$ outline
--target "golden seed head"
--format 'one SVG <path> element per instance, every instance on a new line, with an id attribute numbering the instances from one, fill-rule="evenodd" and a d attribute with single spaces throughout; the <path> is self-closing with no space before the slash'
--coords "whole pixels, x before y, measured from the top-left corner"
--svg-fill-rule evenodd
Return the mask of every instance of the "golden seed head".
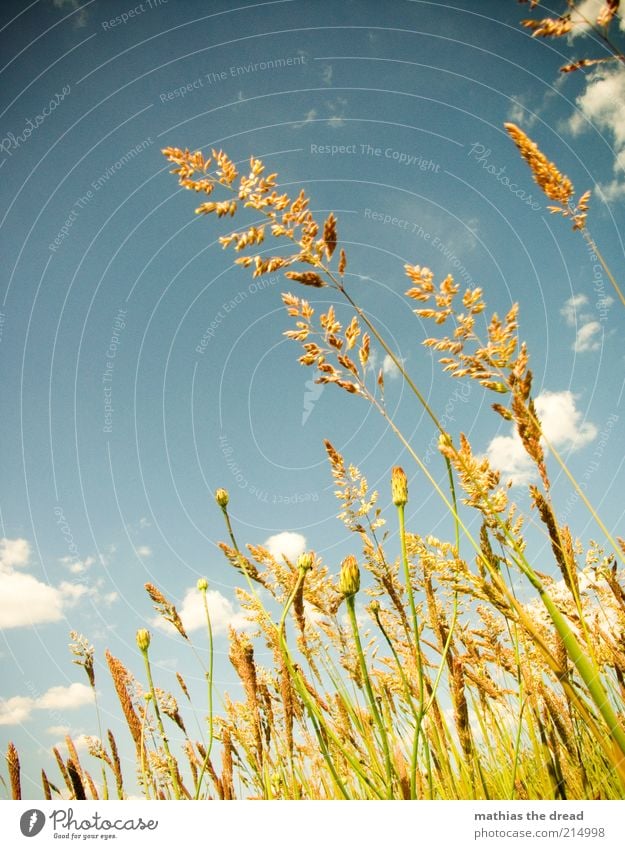
<path id="1" fill-rule="evenodd" d="M 147 652 L 150 644 L 151 637 L 150 632 L 146 629 L 138 629 L 136 633 L 136 639 L 137 645 L 141 652 Z"/>
<path id="2" fill-rule="evenodd" d="M 312 552 L 303 552 L 299 557 L 297 561 L 297 567 L 302 571 L 309 571 L 313 566 L 313 556 Z"/>
<path id="3" fill-rule="evenodd" d="M 392 469 L 391 478 L 392 499 L 395 506 L 404 506 L 408 500 L 408 486 L 406 474 L 402 468 L 397 466 Z"/>
<path id="4" fill-rule="evenodd" d="M 357 560 L 353 555 L 348 555 L 342 562 L 339 580 L 339 588 L 344 597 L 350 597 L 354 595 L 359 591 L 360 585 L 360 572 Z"/>
<path id="5" fill-rule="evenodd" d="M 200 578 L 197 582 L 197 587 L 198 591 L 202 592 L 206 592 L 208 588 L 208 582 L 206 578 Z"/>
<path id="6" fill-rule="evenodd" d="M 222 509 L 226 508 L 229 502 L 229 495 L 228 491 L 222 488 L 218 488 L 215 493 L 215 499 L 217 503 Z"/>

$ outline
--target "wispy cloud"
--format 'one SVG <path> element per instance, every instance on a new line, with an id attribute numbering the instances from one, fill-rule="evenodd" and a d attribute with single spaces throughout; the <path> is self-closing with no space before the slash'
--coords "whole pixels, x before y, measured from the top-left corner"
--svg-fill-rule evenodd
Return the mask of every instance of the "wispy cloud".
<path id="1" fill-rule="evenodd" d="M 575 352 L 580 353 L 596 351 L 600 349 L 603 333 L 600 322 L 590 313 L 583 311 L 588 304 L 588 299 L 586 295 L 580 293 L 572 296 L 566 301 L 560 311 L 569 327 L 575 328 L 576 334 L 572 347 Z"/>
<path id="2" fill-rule="evenodd" d="M 383 361 L 382 366 L 382 371 L 384 376 L 392 380 L 396 379 L 400 377 L 400 371 L 398 367 L 395 363 L 390 355 L 386 354 Z"/>
<path id="3" fill-rule="evenodd" d="M 72 574 L 82 574 L 88 571 L 92 565 L 96 562 L 95 558 L 90 556 L 82 560 L 71 556 L 66 556 L 60 559 L 60 561 Z"/>
<path id="4" fill-rule="evenodd" d="M 308 110 L 304 119 L 291 125 L 293 129 L 299 129 L 310 123 L 321 120 L 326 120 L 328 125 L 335 128 L 341 127 L 345 125 L 345 114 L 348 101 L 344 98 L 340 96 L 325 102 L 324 114 L 320 115 L 318 109 L 314 107 Z"/>
<path id="5" fill-rule="evenodd" d="M 80 7 L 84 4 L 79 1 L 81 0 L 52 0 L 53 7 L 62 11 L 71 13 L 74 9 L 78 12 L 72 18 L 74 29 L 84 28 L 87 24 L 88 18 L 88 10 Z"/>

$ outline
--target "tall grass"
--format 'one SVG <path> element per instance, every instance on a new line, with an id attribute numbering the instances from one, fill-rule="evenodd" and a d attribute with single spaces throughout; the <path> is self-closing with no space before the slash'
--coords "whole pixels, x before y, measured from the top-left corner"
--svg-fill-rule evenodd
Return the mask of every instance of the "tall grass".
<path id="1" fill-rule="evenodd" d="M 388 423 L 452 520 L 452 540 L 442 540 L 407 522 L 408 476 L 402 467 L 391 470 L 388 493 L 371 491 L 363 472 L 326 441 L 330 471 L 353 554 L 329 567 L 311 550 L 292 563 L 255 544 L 239 547 L 225 489 L 215 494 L 229 540 L 220 547 L 242 581 L 237 594 L 251 624 L 248 630 L 231 630 L 229 659 L 242 685 L 243 698 L 235 701 L 223 693 L 223 711 L 214 712 L 212 631 L 204 578 L 198 583 L 207 619 L 207 717 L 198 739 L 187 731 L 175 697 L 155 686 L 150 657 L 155 643 L 143 628 L 136 632 L 148 686 L 137 681 L 119 658 L 106 657 L 136 754 L 138 783 L 147 798 L 372 799 L 621 799 L 625 785 L 625 653 L 620 635 L 625 627 L 625 592 L 617 560 L 625 555 L 623 542 L 609 533 L 586 498 L 611 550 L 592 543 L 585 552 L 556 514 L 545 455 L 546 444 L 533 401 L 528 351 L 518 337 L 518 305 L 502 317 L 489 315 L 481 288 L 461 290 L 450 274 L 438 283 L 429 268 L 407 264 L 408 292 L 417 315 L 435 328 L 424 344 L 441 355 L 441 367 L 455 379 L 472 381 L 493 397 L 493 413 L 512 423 L 534 468 L 536 483 L 530 484 L 531 515 L 524 516 L 489 460 L 475 454 L 465 435 L 449 433 L 379 329 L 346 288 L 347 254 L 340 248 L 335 215 L 317 223 L 303 191 L 294 198 L 278 191 L 277 174 L 265 175 L 263 163 L 253 158 L 244 176 L 222 151 L 204 154 L 169 148 L 164 151 L 183 187 L 217 199 L 203 200 L 197 213 L 244 217 L 248 208 L 254 220 L 220 238 L 256 276 L 282 269 L 293 283 L 309 288 L 310 299 L 286 292 L 282 299 L 295 325 L 285 333 L 302 347 L 299 363 L 316 371 L 316 379 L 369 402 Z M 432 475 L 419 447 L 406 437 L 384 404 L 384 376 L 370 368 L 374 343 L 392 358 L 417 406 L 423 407 L 439 432 L 439 450 L 448 474 L 444 488 Z M 107 740 L 93 737 L 89 754 L 100 761 L 102 784 L 95 784 L 69 740 L 69 758 L 56 751 L 61 790 L 42 773 L 44 796 L 107 797 L 110 778 L 120 799 L 126 793 L 115 739 L 109 730 Z M 585 231 L 588 194 L 574 202 L 572 185 L 519 129 L 510 125 L 509 131 L 542 188 L 579 231 Z M 529 520 L 541 523 L 552 547 L 553 575 L 533 564 L 523 529 Z M 159 614 L 177 630 L 184 646 L 195 650 L 174 605 L 151 583 L 145 587 Z M 318 315 L 313 290 L 330 286 L 352 312 L 341 323 L 333 306 Z M 400 556 L 392 556 L 382 536 L 382 505 L 394 504 Z M 92 649 L 74 634 L 74 652 L 95 689 Z M 14 748 L 8 752 L 12 794 L 19 793 L 19 758 Z M 257 661 L 258 646 L 268 646 L 268 663 Z M 265 239 L 271 239 L 276 253 L 258 252 Z M 181 694 L 190 702 L 186 681 L 178 675 Z M 527 593 L 517 593 L 519 578 L 526 583 Z"/>

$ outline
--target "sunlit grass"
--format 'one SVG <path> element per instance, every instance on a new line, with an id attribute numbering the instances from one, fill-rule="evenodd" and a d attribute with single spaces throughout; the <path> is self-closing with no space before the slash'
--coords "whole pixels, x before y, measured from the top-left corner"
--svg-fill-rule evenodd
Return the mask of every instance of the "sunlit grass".
<path id="1" fill-rule="evenodd" d="M 557 517 L 545 455 L 545 442 L 534 404 L 528 351 L 518 337 L 518 305 L 503 316 L 489 315 L 481 287 L 462 291 L 450 275 L 437 283 L 429 268 L 407 264 L 408 297 L 421 320 L 432 322 L 435 334 L 422 342 L 441 355 L 441 367 L 451 378 L 472 381 L 492 397 L 494 414 L 513 424 L 536 474 L 530 487 L 532 520 L 543 526 L 553 554 L 553 576 L 536 567 L 524 531 L 530 515 L 523 515 L 497 470 L 474 451 L 464 434 L 450 434 L 372 320 L 345 287 L 346 254 L 339 246 L 336 218 L 316 222 L 304 191 L 294 198 L 278 191 L 277 175 L 264 176 L 264 164 L 252 158 L 247 176 L 220 150 L 211 156 L 170 148 L 164 151 L 184 187 L 204 195 L 221 195 L 198 206 L 198 213 L 245 217 L 248 208 L 257 222 L 220 238 L 256 276 L 282 269 L 293 283 L 309 288 L 310 300 L 287 292 L 282 297 L 294 325 L 285 334 L 301 346 L 300 364 L 316 370 L 316 379 L 367 401 L 388 423 L 453 523 L 452 540 L 441 540 L 407 522 L 408 476 L 399 466 L 389 471 L 388 492 L 371 491 L 363 472 L 326 442 L 342 522 L 353 552 L 340 564 L 325 564 L 315 552 L 305 552 L 296 563 L 277 559 L 256 543 L 240 548 L 225 489 L 215 492 L 229 541 L 220 546 L 241 580 L 237 594 L 250 628 L 231 632 L 229 659 L 242 685 L 242 699 L 213 694 L 213 638 L 204 578 L 198 584 L 207 619 L 207 699 L 191 707 L 206 718 L 198 739 L 188 733 L 175 697 L 153 681 L 151 657 L 159 646 L 143 628 L 136 636 L 145 667 L 145 684 L 137 681 L 119 658 L 106 657 L 136 754 L 136 775 L 123 777 L 115 737 L 92 738 L 89 755 L 98 761 L 103 781 L 97 786 L 69 740 L 67 759 L 56 749 L 60 786 L 41 774 L 44 797 L 106 798 L 114 785 L 120 799 L 133 781 L 147 798 L 370 799 L 622 799 L 625 782 L 625 654 L 620 636 L 625 628 L 625 590 L 617 561 L 624 551 L 585 498 L 612 551 L 593 543 L 585 549 Z M 371 345 L 380 345 L 396 365 L 417 407 L 423 407 L 439 432 L 440 463 L 448 472 L 443 489 L 424 463 L 421 446 L 407 439 L 385 407 L 383 374 L 371 370 Z M 540 184 L 579 231 L 585 229 L 588 200 L 586 193 L 571 209 L 572 185 L 523 133 L 511 132 Z M 180 635 L 182 649 L 196 651 L 174 605 L 152 584 L 145 586 L 158 612 Z M 330 286 L 345 302 L 349 320 L 341 321 L 333 307 L 318 315 L 313 293 Z M 92 648 L 75 634 L 73 651 L 95 690 Z M 398 552 L 384 534 L 383 507 L 395 505 Z M 13 797 L 21 794 L 18 752 L 10 747 L 7 760 Z M 254 252 L 267 239 L 273 239 L 275 255 Z M 191 702 L 186 682 L 178 675 L 181 694 Z M 259 648 L 270 658 L 258 663 Z"/>

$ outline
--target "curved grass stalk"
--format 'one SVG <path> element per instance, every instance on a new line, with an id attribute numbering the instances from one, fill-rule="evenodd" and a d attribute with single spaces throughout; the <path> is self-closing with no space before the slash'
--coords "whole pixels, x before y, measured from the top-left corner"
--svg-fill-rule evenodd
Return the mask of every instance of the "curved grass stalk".
<path id="1" fill-rule="evenodd" d="M 207 581 L 201 578 L 198 582 L 198 588 L 202 595 L 202 601 L 206 619 L 209 649 L 209 665 L 206 673 L 208 692 L 209 724 L 209 738 L 205 755 L 198 778 L 196 790 L 195 799 L 199 799 L 203 777 L 208 766 L 214 738 L 213 694 L 213 670 L 214 654 L 212 624 L 207 601 Z"/>

